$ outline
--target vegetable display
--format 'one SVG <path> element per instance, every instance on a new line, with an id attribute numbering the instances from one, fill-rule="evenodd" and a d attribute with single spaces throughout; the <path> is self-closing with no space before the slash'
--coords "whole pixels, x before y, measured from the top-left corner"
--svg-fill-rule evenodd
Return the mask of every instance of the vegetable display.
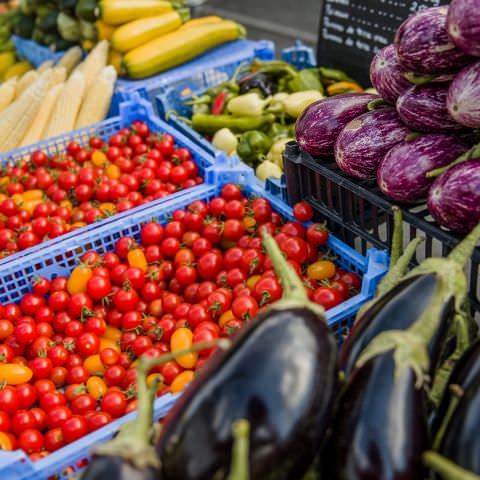
<path id="1" fill-rule="evenodd" d="M 0 181 L 0 249 L 2 258 L 97 221 L 198 184 L 203 180 L 189 150 L 175 145 L 175 140 L 171 135 L 154 133 L 144 122 L 135 122 L 128 128 L 124 128 L 106 140 L 96 137 L 91 138 L 82 146 L 75 142 L 68 143 L 65 152 L 51 155 L 39 150 L 18 162 L 4 167 Z M 59 119 L 48 128 L 63 131 L 68 116 L 71 125 L 74 117 L 73 108 L 79 108 L 60 86 L 60 92 L 55 87 L 48 93 L 59 98 L 51 116 Z M 94 102 L 102 87 L 97 83 L 90 90 L 77 118 L 76 122 L 86 122 L 90 108 L 99 108 L 99 102 Z M 70 78 L 69 96 L 75 97 L 74 87 L 79 79 L 84 86 L 84 75 L 77 71 Z M 29 127 L 37 132 L 38 123 Z M 10 138 L 14 135 L 16 128 L 10 131 Z M 45 114 L 41 110 L 37 116 Z M 32 108 L 30 103 L 25 109 Z"/>
<path id="2" fill-rule="evenodd" d="M 476 131 L 480 126 L 479 96 L 480 92 L 480 38 L 476 21 L 480 5 L 471 0 L 453 0 L 449 6 L 426 8 L 406 19 L 397 30 L 394 43 L 380 50 L 373 58 L 370 69 L 371 82 L 381 96 L 373 102 L 363 98 L 365 94 L 351 93 L 343 106 L 342 96 L 317 102 L 306 109 L 296 123 L 296 139 L 301 149 L 320 160 L 333 157 L 340 169 L 351 177 L 363 180 L 377 179 L 378 185 L 385 196 L 399 203 L 413 204 L 427 201 L 428 212 L 441 226 L 458 233 L 466 234 L 478 223 L 478 174 L 480 149 L 473 145 L 477 142 Z M 394 125 L 386 121 L 373 122 L 374 118 L 387 115 L 385 108 L 389 104 Z M 393 117 L 396 108 L 397 121 Z M 368 118 L 370 126 L 364 125 Z"/>
<path id="3" fill-rule="evenodd" d="M 214 381 L 224 396 L 238 395 L 237 382 L 243 368 L 263 375 L 249 391 L 250 379 L 245 377 L 244 400 L 240 415 L 252 422 L 252 431 L 261 435 L 253 423 L 259 416 L 249 414 L 249 401 L 263 392 L 262 402 L 275 402 L 283 397 L 284 405 L 264 425 L 274 422 L 278 429 L 270 438 L 282 434 L 288 450 L 295 435 L 311 443 L 310 456 L 319 448 L 320 435 L 315 428 L 327 429 L 336 380 L 336 350 L 334 338 L 316 312 L 330 309 L 352 297 L 361 287 L 361 277 L 336 266 L 326 248 L 328 233 L 322 224 L 310 223 L 312 211 L 308 204 L 300 203 L 294 208 L 295 220 L 285 221 L 264 198 L 246 198 L 236 184 L 225 184 L 219 196 L 208 201 L 195 201 L 184 210 L 176 210 L 165 225 L 149 221 L 141 227 L 138 243 L 128 235 L 117 240 L 114 250 L 101 254 L 92 250 L 85 253 L 68 278 L 35 278 L 29 292 L 16 304 L 5 304 L 0 307 L 0 352 L 7 363 L 0 364 L 0 432 L 7 434 L 13 449 L 22 448 L 35 461 L 137 408 L 136 366 L 143 361 L 154 362 L 165 352 L 173 356 L 162 366 L 148 368 L 147 383 L 157 395 L 180 392 L 189 384 L 216 350 L 214 342 L 223 337 L 236 337 L 237 330 L 245 330 L 241 348 L 233 348 L 225 355 L 232 360 L 218 359 L 209 364 L 208 371 L 218 370 Z M 207 395 L 212 384 L 210 380 L 194 395 L 200 409 L 191 418 L 197 418 L 199 433 L 205 426 L 205 407 L 213 416 L 221 413 L 223 403 L 216 403 L 217 412 L 210 404 Z M 200 451 L 196 440 L 180 445 L 165 430 L 164 442 L 186 452 Z M 297 403 L 291 404 L 291 390 L 282 388 L 290 378 L 292 369 L 298 369 Z M 258 460 L 259 471 L 264 472 L 274 458 L 280 459 L 283 453 L 260 453 Z M 279 305 L 265 312 L 266 308 L 283 296 L 285 305 L 296 305 L 294 313 L 284 315 Z M 267 243 L 267 252 L 261 247 L 263 231 L 273 234 L 280 247 L 273 248 Z M 282 352 L 272 358 L 264 342 L 274 336 Z M 222 451 L 210 450 L 212 465 L 229 461 Z M 293 467 L 286 467 L 301 471 L 310 463 L 300 451 Z M 288 264 L 286 277 L 282 270 L 275 274 L 279 258 Z M 222 437 L 222 427 L 215 434 L 229 449 L 231 441 Z M 231 403 L 226 411 L 231 419 L 235 414 Z M 268 322 L 251 321 L 258 315 Z M 203 342 L 210 342 L 207 347 L 195 350 Z M 223 378 L 230 378 L 233 383 L 224 385 Z M 267 381 L 271 382 L 271 389 L 264 389 Z M 169 453 L 169 463 L 177 456 Z M 318 366 L 309 368 L 311 360 Z M 12 415 L 11 422 L 3 415 Z M 299 363 L 299 351 L 304 359 Z"/>

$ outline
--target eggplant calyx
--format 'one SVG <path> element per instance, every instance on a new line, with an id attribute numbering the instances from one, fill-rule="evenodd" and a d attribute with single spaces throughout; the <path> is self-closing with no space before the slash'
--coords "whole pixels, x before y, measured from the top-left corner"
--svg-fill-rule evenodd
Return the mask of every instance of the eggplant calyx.
<path id="1" fill-rule="evenodd" d="M 377 109 L 380 108 L 387 108 L 392 106 L 387 102 L 381 98 L 379 98 L 369 102 L 367 106 L 368 111 L 372 111 Z"/>
<path id="2" fill-rule="evenodd" d="M 432 470 L 439 474 L 444 480 L 480 480 L 480 477 L 474 473 L 466 470 L 450 460 L 435 452 L 429 451 L 423 454 L 423 463 Z"/>
<path id="3" fill-rule="evenodd" d="M 404 75 L 405 79 L 411 83 L 415 85 L 422 85 L 427 84 L 433 81 L 436 77 L 435 75 L 420 75 L 416 74 L 413 72 L 406 72 Z"/>
<path id="4" fill-rule="evenodd" d="M 412 369 L 416 377 L 416 381 L 415 385 L 417 389 L 421 389 L 427 379 L 426 372 L 429 366 L 429 358 L 428 351 L 422 339 L 408 331 L 396 330 L 392 330 L 381 333 L 372 340 L 359 357 L 355 366 L 360 367 L 373 358 L 394 349 L 395 375 L 397 381 L 403 375 L 405 370 Z"/>
<path id="5" fill-rule="evenodd" d="M 315 313 L 325 322 L 325 310 L 320 306 L 310 301 L 305 290 L 303 283 L 291 265 L 285 259 L 277 243 L 273 237 L 264 230 L 262 233 L 263 243 L 267 252 L 270 257 L 276 273 L 281 280 L 283 291 L 282 299 L 274 303 L 270 308 L 278 310 L 285 310 L 291 308 L 305 307 L 311 310 Z"/>
<path id="6" fill-rule="evenodd" d="M 476 145 L 466 152 L 458 157 L 458 158 L 448 165 L 433 170 L 426 173 L 426 178 L 435 178 L 439 176 L 454 166 L 467 161 L 478 158 L 480 157 L 480 144 Z"/>
<path id="7" fill-rule="evenodd" d="M 232 431 L 234 439 L 232 454 L 231 470 L 227 480 L 250 480 L 249 451 L 249 445 L 250 425 L 247 420 L 242 419 L 235 422 L 232 427 Z"/>

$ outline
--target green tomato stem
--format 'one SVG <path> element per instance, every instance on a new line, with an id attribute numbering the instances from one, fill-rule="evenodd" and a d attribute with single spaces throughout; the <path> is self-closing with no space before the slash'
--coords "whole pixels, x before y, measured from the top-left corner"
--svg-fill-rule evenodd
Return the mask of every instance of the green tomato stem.
<path id="1" fill-rule="evenodd" d="M 480 480 L 480 476 L 477 475 L 464 469 L 448 459 L 435 452 L 430 451 L 423 454 L 423 460 L 424 464 L 437 473 L 445 480 Z"/>
<path id="2" fill-rule="evenodd" d="M 234 438 L 234 442 L 232 454 L 231 470 L 227 480 L 250 480 L 249 453 L 249 443 L 250 425 L 248 421 L 242 419 L 234 423 L 232 430 Z"/>

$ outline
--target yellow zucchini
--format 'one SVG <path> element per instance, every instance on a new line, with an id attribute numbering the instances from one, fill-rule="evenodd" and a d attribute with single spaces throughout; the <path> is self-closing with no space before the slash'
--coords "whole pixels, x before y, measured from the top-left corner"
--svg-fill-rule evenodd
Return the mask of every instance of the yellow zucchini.
<path id="1" fill-rule="evenodd" d="M 185 22 L 181 29 L 184 30 L 192 27 L 206 24 L 219 22 L 223 20 L 221 17 L 215 16 L 206 16 L 204 17 L 198 18 L 190 20 L 187 22 Z"/>
<path id="2" fill-rule="evenodd" d="M 181 9 L 183 10 L 169 12 L 161 15 L 137 20 L 128 23 L 121 26 L 114 31 L 111 39 L 112 47 L 119 52 L 127 52 L 148 42 L 151 40 L 178 29 L 189 17 L 189 9 Z"/>
<path id="3" fill-rule="evenodd" d="M 165 0 L 104 0 L 100 2 L 101 18 L 107 25 L 118 25 L 132 21 L 137 19 L 149 17 L 172 11 L 175 9 L 170 2 Z"/>
<path id="4" fill-rule="evenodd" d="M 181 29 L 153 40 L 127 53 L 124 58 L 124 65 L 129 76 L 134 79 L 143 78 L 153 75 L 186 62 L 194 58 L 208 50 L 226 42 L 234 40 L 244 36 L 245 32 L 242 26 L 232 21 L 224 20 L 224 21 L 199 25 L 185 30 Z"/>

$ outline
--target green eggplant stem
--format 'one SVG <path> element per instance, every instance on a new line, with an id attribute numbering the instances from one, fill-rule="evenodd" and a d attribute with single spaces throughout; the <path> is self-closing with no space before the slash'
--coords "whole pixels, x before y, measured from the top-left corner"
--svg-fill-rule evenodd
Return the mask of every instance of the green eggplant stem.
<path id="1" fill-rule="evenodd" d="M 400 208 L 396 206 L 392 207 L 393 213 L 393 231 L 391 251 L 390 260 L 390 269 L 392 269 L 395 265 L 399 259 L 402 253 L 403 241 L 403 216 L 402 212 Z"/>
<path id="2" fill-rule="evenodd" d="M 480 480 L 480 476 L 464 469 L 448 459 L 435 452 L 429 451 L 423 454 L 423 463 L 438 474 L 445 480 Z"/>
<path id="3" fill-rule="evenodd" d="M 454 395 L 451 400 L 444 418 L 440 427 L 434 439 L 432 446 L 433 450 L 438 450 L 442 441 L 449 423 L 461 398 Z"/>
<path id="4" fill-rule="evenodd" d="M 282 299 L 274 305 L 274 307 L 285 308 L 299 306 L 303 306 L 311 309 L 324 319 L 325 317 L 325 311 L 321 306 L 310 302 L 304 286 L 293 267 L 287 262 L 274 238 L 267 232 L 263 229 L 262 234 L 264 247 L 270 257 L 276 273 L 282 282 L 283 294 Z"/>
<path id="5" fill-rule="evenodd" d="M 452 250 L 448 256 L 448 259 L 456 263 L 460 266 L 463 267 L 467 262 L 472 255 L 477 243 L 480 239 L 480 222 L 465 238 L 465 239 Z"/>
<path id="6" fill-rule="evenodd" d="M 435 77 L 434 75 L 418 75 L 412 72 L 408 72 L 404 74 L 404 76 L 409 82 L 415 85 L 423 85 L 429 83 L 436 78 Z"/>
<path id="7" fill-rule="evenodd" d="M 450 164 L 446 166 L 438 168 L 429 172 L 427 172 L 426 177 L 429 178 L 435 178 L 439 176 L 454 166 L 476 158 L 480 157 L 480 144 L 478 144 L 460 156 Z"/>
<path id="8" fill-rule="evenodd" d="M 386 101 L 381 98 L 370 101 L 368 104 L 368 111 L 372 111 L 378 108 L 382 107 L 389 106 L 389 105 Z"/>
<path id="9" fill-rule="evenodd" d="M 250 425 L 247 420 L 242 419 L 234 422 L 232 429 L 234 440 L 232 455 L 231 470 L 227 480 L 250 480 L 249 463 L 249 445 Z"/>

